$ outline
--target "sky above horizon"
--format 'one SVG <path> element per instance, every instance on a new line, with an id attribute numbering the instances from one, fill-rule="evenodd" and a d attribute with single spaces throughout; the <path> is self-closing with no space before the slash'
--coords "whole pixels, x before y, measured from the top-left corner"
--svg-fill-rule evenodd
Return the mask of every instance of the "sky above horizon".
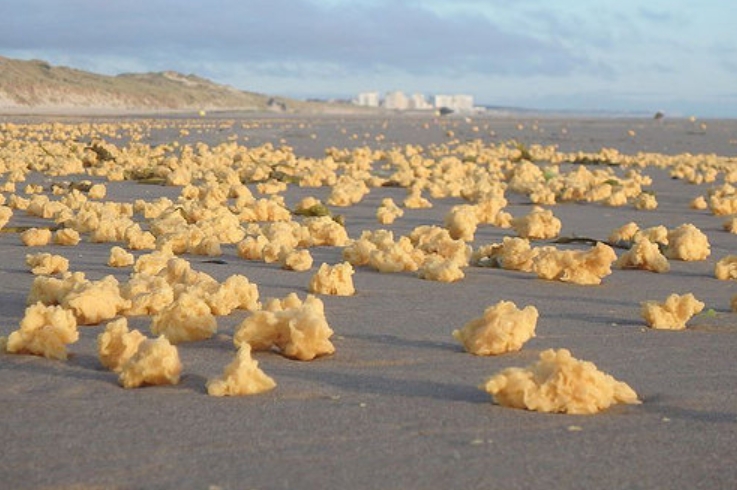
<path id="1" fill-rule="evenodd" d="M 671 115 L 710 117 L 737 117 L 737 39 L 732 26 L 737 15 L 737 3 L 717 0 L 588 1 L 500 0 L 212 0 L 207 2 L 179 0 L 3 0 L 0 4 L 0 55 L 22 59 L 41 59 L 57 64 L 111 75 L 126 72 L 174 70 L 201 76 L 245 90 L 302 98 L 351 97 L 362 91 L 403 90 L 407 93 L 471 93 L 479 104 L 560 110 L 661 111 Z"/>

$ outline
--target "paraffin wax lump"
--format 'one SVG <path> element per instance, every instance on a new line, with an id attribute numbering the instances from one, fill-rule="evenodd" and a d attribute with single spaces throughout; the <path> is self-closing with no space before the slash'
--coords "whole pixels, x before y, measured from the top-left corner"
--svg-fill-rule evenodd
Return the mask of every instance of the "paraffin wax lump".
<path id="1" fill-rule="evenodd" d="M 335 348 L 329 339 L 333 333 L 327 322 L 324 312 L 324 305 L 320 299 L 309 294 L 303 303 L 293 292 L 283 300 L 269 300 L 264 310 L 258 311 L 243 321 L 234 335 L 234 343 L 238 347 L 247 342 L 255 350 L 267 350 L 275 347 L 285 357 L 306 361 L 334 352 Z"/>
<path id="2" fill-rule="evenodd" d="M 56 231 L 53 236 L 53 240 L 54 244 L 64 246 L 72 246 L 77 245 L 80 241 L 80 237 L 79 233 L 75 230 L 71 228 L 64 228 Z"/>
<path id="3" fill-rule="evenodd" d="M 539 361 L 525 368 L 508 368 L 489 379 L 481 388 L 491 394 L 496 402 L 503 406 L 526 409 L 541 412 L 579 414 L 594 414 L 617 403 L 636 404 L 640 403 L 634 390 L 628 385 L 598 370 L 593 363 L 575 359 L 567 349 L 554 350 L 550 349 L 541 353 Z"/>
<path id="4" fill-rule="evenodd" d="M 516 218 L 512 220 L 512 226 L 520 237 L 534 239 L 547 239 L 557 237 L 561 229 L 562 225 L 561 221 L 553 215 L 553 212 L 540 207 L 535 207 L 531 213 L 521 218 Z"/>
<path id="5" fill-rule="evenodd" d="M 51 231 L 49 229 L 41 228 L 32 228 L 27 230 L 20 234 L 20 237 L 25 246 L 31 247 L 36 246 L 45 246 L 50 242 L 52 235 Z"/>
<path id="6" fill-rule="evenodd" d="M 113 267 L 125 267 L 132 266 L 135 262 L 135 257 L 124 249 L 118 246 L 111 247 L 110 254 L 108 260 L 108 266 Z"/>
<path id="7" fill-rule="evenodd" d="M 177 349 L 163 335 L 156 339 L 148 339 L 140 344 L 134 356 L 129 359 L 123 366 L 119 378 L 120 384 L 125 388 L 134 388 L 144 385 L 155 385 L 178 384 L 182 368 Z"/>
<path id="8" fill-rule="evenodd" d="M 347 296 L 353 295 L 355 291 L 352 278 L 354 270 L 350 263 L 345 262 L 333 266 L 323 263 L 310 281 L 309 288 L 310 292 L 314 293 L 330 295 Z"/>
<path id="9" fill-rule="evenodd" d="M 217 323 L 215 317 L 211 314 L 211 309 L 205 301 L 190 293 L 183 293 L 171 304 L 153 318 L 151 326 L 151 330 L 154 335 L 163 335 L 174 344 L 183 342 L 205 340 L 211 337 L 217 330 Z"/>
<path id="10" fill-rule="evenodd" d="M 206 294 L 204 299 L 214 315 L 227 315 L 236 309 L 241 309 L 250 311 L 254 311 L 260 309 L 258 285 L 251 283 L 248 278 L 242 275 L 232 275 L 225 280 L 222 284 L 213 283 L 210 287 L 217 287 L 216 291 L 210 294 Z"/>
<path id="11" fill-rule="evenodd" d="M 733 280 L 737 279 L 737 255 L 729 255 L 724 257 L 717 262 L 715 266 L 715 277 L 720 280 Z"/>
<path id="12" fill-rule="evenodd" d="M 261 370 L 258 366 L 258 361 L 254 360 L 251 355 L 251 346 L 245 342 L 240 347 L 234 359 L 225 369 L 223 376 L 219 378 L 209 380 L 207 383 L 207 390 L 209 395 L 214 396 L 236 396 L 256 394 L 273 389 L 276 385 L 275 381 Z"/>
<path id="13" fill-rule="evenodd" d="M 391 198 L 384 198 L 380 206 L 377 210 L 376 216 L 379 223 L 384 224 L 389 224 L 393 223 L 396 219 L 403 216 L 404 212 L 401 208 L 399 208 Z"/>
<path id="14" fill-rule="evenodd" d="M 70 311 L 58 306 L 47 306 L 39 302 L 26 309 L 25 315 L 20 324 L 20 328 L 9 335 L 5 348 L 8 353 L 27 354 L 37 355 L 49 358 L 62 360 L 67 358 L 66 345 L 76 342 L 79 337 L 75 315 Z"/>
<path id="15" fill-rule="evenodd" d="M 639 226 L 634 222 L 630 222 L 623 226 L 613 230 L 610 234 L 608 240 L 611 243 L 624 242 L 633 240 L 636 234 L 639 230 Z"/>
<path id="16" fill-rule="evenodd" d="M 127 361 L 134 356 L 140 344 L 146 340 L 145 336 L 137 330 L 128 330 L 127 318 L 120 318 L 107 324 L 104 332 L 99 335 L 97 340 L 98 350 L 98 356 L 103 366 L 116 372 L 120 372 Z"/>
<path id="17" fill-rule="evenodd" d="M 476 207 L 471 205 L 458 205 L 453 207 L 445 217 L 445 226 L 448 230 L 452 239 L 460 239 L 464 241 L 473 241 L 479 221 L 477 213 Z"/>
<path id="18" fill-rule="evenodd" d="M 635 202 L 635 208 L 639 210 L 652 210 L 657 209 L 658 205 L 657 199 L 654 195 L 647 193 L 641 193 Z"/>
<path id="19" fill-rule="evenodd" d="M 422 279 L 443 282 L 455 282 L 463 279 L 465 275 L 458 262 L 437 256 L 431 256 L 426 260 L 418 270 L 418 277 Z"/>
<path id="20" fill-rule="evenodd" d="M 309 251 L 309 250 L 304 249 L 302 250 L 298 250 L 282 251 L 279 257 L 279 261 L 283 269 L 297 271 L 307 271 L 312 267 L 313 259 Z"/>
<path id="21" fill-rule="evenodd" d="M 75 283 L 73 287 L 61 302 L 63 306 L 73 311 L 80 325 L 94 325 L 113 318 L 121 311 L 131 306 L 131 302 L 121 297 L 118 280 L 111 276 L 107 276 L 98 281 L 83 281 Z"/>
<path id="22" fill-rule="evenodd" d="M 600 242 L 596 246 L 586 251 L 558 250 L 553 247 L 541 247 L 533 263 L 533 270 L 540 278 L 548 280 L 555 280 L 583 285 L 599 285 L 603 277 L 611 274 L 611 264 L 617 259 L 616 254 L 611 247 Z"/>
<path id="23" fill-rule="evenodd" d="M 660 273 L 668 272 L 670 268 L 667 258 L 661 254 L 658 245 L 643 237 L 638 241 L 616 261 L 615 266 L 622 269 L 640 269 Z"/>
<path id="24" fill-rule="evenodd" d="M 689 207 L 692 209 L 700 210 L 704 210 L 708 208 L 708 204 L 704 196 L 698 196 L 691 201 L 690 200 Z"/>
<path id="25" fill-rule="evenodd" d="M 471 320 L 461 329 L 453 331 L 453 337 L 461 342 L 467 351 L 476 355 L 496 355 L 519 350 L 523 344 L 535 335 L 535 329 L 539 311 L 533 306 L 528 306 L 521 310 L 511 301 L 501 301 L 495 305 L 487 307 L 482 317 Z"/>
<path id="26" fill-rule="evenodd" d="M 474 265 L 485 266 L 500 267 L 504 269 L 531 272 L 533 268 L 533 262 L 539 252 L 537 248 L 531 248 L 530 243 L 527 239 L 515 237 L 504 237 L 502 244 L 492 244 L 481 247 L 472 254 L 471 260 Z"/>
<path id="27" fill-rule="evenodd" d="M 696 314 L 702 311 L 705 306 L 703 302 L 697 300 L 693 294 L 689 293 L 684 295 L 672 294 L 668 297 L 664 303 L 659 303 L 652 301 L 642 302 L 642 316 L 650 327 L 656 329 L 682 330 L 686 328 L 686 323 Z"/>
<path id="28" fill-rule="evenodd" d="M 710 254 L 710 245 L 707 236 L 692 224 L 684 224 L 668 232 L 668 245 L 665 251 L 665 256 L 671 259 L 687 261 L 694 261 L 705 260 Z"/>
<path id="29" fill-rule="evenodd" d="M 36 254 L 26 254 L 26 264 L 32 268 L 31 272 L 36 275 L 50 275 L 67 272 L 69 265 L 69 260 L 62 256 L 58 255 L 53 255 L 49 253 L 40 253 Z"/>
<path id="30" fill-rule="evenodd" d="M 0 206 L 0 229 L 2 229 L 9 221 L 13 214 L 13 212 L 11 208 L 4 206 Z"/>

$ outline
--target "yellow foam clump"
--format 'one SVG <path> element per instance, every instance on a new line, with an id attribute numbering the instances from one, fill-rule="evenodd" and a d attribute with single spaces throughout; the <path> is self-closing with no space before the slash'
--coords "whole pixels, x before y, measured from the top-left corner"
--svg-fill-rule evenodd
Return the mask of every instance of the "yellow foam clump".
<path id="1" fill-rule="evenodd" d="M 650 327 L 655 329 L 682 330 L 686 328 L 686 323 L 696 314 L 702 311 L 705 306 L 704 303 L 696 299 L 692 292 L 684 295 L 672 294 L 668 297 L 664 303 L 660 303 L 653 301 L 647 301 L 642 303 L 642 316 Z"/>
<path id="2" fill-rule="evenodd" d="M 233 341 L 237 347 L 245 343 L 250 344 L 254 350 L 266 350 L 274 348 L 286 357 L 306 361 L 325 355 L 334 353 L 335 349 L 329 338 L 334 334 L 327 321 L 322 300 L 309 294 L 303 303 L 293 292 L 283 300 L 272 300 L 267 303 L 264 310 L 260 310 L 244 320 L 236 330 Z"/>
<path id="3" fill-rule="evenodd" d="M 63 360 L 67 358 L 66 346 L 77 341 L 79 337 L 76 320 L 72 312 L 59 306 L 48 306 L 39 302 L 27 308 L 19 329 L 11 333 L 4 348 L 8 353 L 37 355 L 53 359 Z"/>
<path id="4" fill-rule="evenodd" d="M 32 268 L 31 272 L 36 275 L 52 275 L 67 272 L 69 267 L 69 260 L 62 256 L 58 255 L 53 255 L 49 253 L 39 253 L 37 254 L 30 254 L 26 255 L 26 264 Z"/>
<path id="5" fill-rule="evenodd" d="M 634 404 L 640 403 L 634 390 L 628 385 L 598 370 L 593 363 L 575 359 L 567 349 L 549 349 L 541 353 L 538 361 L 526 368 L 509 368 L 490 378 L 481 388 L 491 394 L 496 402 L 503 406 L 541 412 L 576 414 L 595 414 L 617 403 Z"/>
<path id="6" fill-rule="evenodd" d="M 147 339 L 139 330 L 129 330 L 127 320 L 123 317 L 108 323 L 104 331 L 97 337 L 98 357 L 103 366 L 116 372 L 120 372 L 127 361 L 135 355 L 141 343 Z"/>
<path id="7" fill-rule="evenodd" d="M 495 305 L 486 308 L 482 317 L 474 319 L 465 324 L 462 329 L 453 331 L 453 337 L 462 343 L 467 351 L 475 355 L 496 355 L 519 350 L 525 342 L 535 336 L 535 329 L 538 317 L 538 310 L 533 306 L 528 306 L 520 311 L 512 301 L 501 301 Z"/>
<path id="8" fill-rule="evenodd" d="M 179 382 L 182 366 L 177 349 L 166 337 L 161 336 L 156 339 L 145 339 L 139 346 L 135 354 L 122 366 L 119 377 L 120 384 L 125 388 L 134 388 L 146 385 L 173 385 Z"/>
<path id="9" fill-rule="evenodd" d="M 240 346 L 235 357 L 231 363 L 226 366 L 222 377 L 209 380 L 206 386 L 209 395 L 218 397 L 223 396 L 239 396 L 257 394 L 273 389 L 276 385 L 275 381 L 261 370 L 258 366 L 258 362 L 251 357 L 251 346 L 245 343 Z"/>
<path id="10" fill-rule="evenodd" d="M 312 293 L 343 296 L 349 296 L 355 294 L 355 289 L 352 278 L 354 270 L 350 263 L 344 262 L 333 266 L 323 263 L 318 270 L 312 277 L 309 284 L 309 291 Z"/>

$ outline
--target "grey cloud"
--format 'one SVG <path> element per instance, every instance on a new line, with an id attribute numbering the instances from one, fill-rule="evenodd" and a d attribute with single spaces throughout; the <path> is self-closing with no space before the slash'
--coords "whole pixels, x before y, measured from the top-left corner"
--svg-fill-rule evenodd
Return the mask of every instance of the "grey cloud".
<path id="1" fill-rule="evenodd" d="M 443 18 L 418 4 L 397 2 L 359 3 L 348 2 L 324 6 L 302 0 L 243 1 L 218 0 L 207 3 L 166 0 L 101 2 L 94 0 L 4 0 L 0 8 L 0 18 L 7 19 L 0 33 L 0 50 L 26 50 L 71 53 L 81 56 L 112 56 L 164 61 L 171 57 L 171 66 L 195 57 L 210 62 L 234 62 L 275 71 L 281 62 L 293 70 L 310 63 L 327 66 L 337 65 L 352 75 L 388 68 L 418 75 L 429 74 L 462 75 L 466 73 L 525 75 L 564 75 L 576 72 L 600 74 L 602 67 L 556 41 L 545 40 L 526 30 L 507 31 L 483 15 L 458 14 Z"/>

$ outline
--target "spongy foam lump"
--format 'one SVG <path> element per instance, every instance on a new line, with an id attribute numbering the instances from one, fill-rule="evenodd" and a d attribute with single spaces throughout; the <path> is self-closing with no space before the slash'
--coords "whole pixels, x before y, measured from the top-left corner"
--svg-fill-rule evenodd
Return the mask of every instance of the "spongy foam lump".
<path id="1" fill-rule="evenodd" d="M 246 342 L 255 350 L 277 349 L 285 357 L 306 361 L 322 355 L 332 354 L 335 349 L 329 338 L 334 334 L 327 321 L 322 300 L 309 294 L 303 303 L 293 292 L 283 300 L 272 300 L 267 302 L 264 310 L 257 311 L 243 321 L 236 331 L 233 342 L 238 347 Z"/>
<path id="2" fill-rule="evenodd" d="M 163 335 L 156 339 L 147 339 L 140 344 L 136 352 L 123 366 L 119 376 L 119 382 L 125 388 L 134 388 L 145 385 L 157 385 L 178 384 L 182 368 L 177 349 Z"/>
<path id="3" fill-rule="evenodd" d="M 127 320 L 123 317 L 108 323 L 104 331 L 97 337 L 98 355 L 100 361 L 103 366 L 116 372 L 120 372 L 124 364 L 133 357 L 137 351 L 141 343 L 147 339 L 139 330 L 129 330 Z"/>
<path id="4" fill-rule="evenodd" d="M 476 318 L 466 323 L 462 329 L 453 331 L 453 337 L 462 343 L 467 351 L 476 355 L 495 355 L 519 350 L 523 344 L 535 335 L 535 329 L 538 317 L 538 310 L 533 306 L 528 306 L 521 310 L 511 301 L 501 301 L 496 304 L 487 308 L 482 317 Z"/>
<path id="5" fill-rule="evenodd" d="M 309 285 L 309 292 L 329 295 L 348 296 L 355 294 L 355 290 L 352 278 L 354 270 L 350 263 L 344 262 L 333 266 L 323 263 L 315 274 L 311 279 Z"/>
<path id="6" fill-rule="evenodd" d="M 650 327 L 656 329 L 682 330 L 686 328 L 686 323 L 696 314 L 702 311 L 705 306 L 703 302 L 697 300 L 691 292 L 685 295 L 671 294 L 664 303 L 658 303 L 654 301 L 642 302 L 642 316 Z"/>
<path id="7" fill-rule="evenodd" d="M 257 361 L 252 358 L 251 353 L 251 346 L 246 343 L 242 343 L 235 357 L 231 363 L 226 366 L 222 377 L 209 380 L 206 386 L 209 395 L 214 396 L 237 396 L 257 394 L 273 389 L 276 385 L 275 381 L 260 369 Z"/>
<path id="8" fill-rule="evenodd" d="M 39 302 L 28 307 L 18 329 L 9 335 L 5 349 L 8 353 L 40 355 L 51 359 L 67 359 L 66 346 L 77 341 L 79 337 L 76 319 L 72 312 L 59 306 L 48 306 Z"/>
<path id="9" fill-rule="evenodd" d="M 578 414 L 594 414 L 617 403 L 634 404 L 640 403 L 634 390 L 628 385 L 598 370 L 593 363 L 575 359 L 567 349 L 554 350 L 550 349 L 541 353 L 538 361 L 526 368 L 508 368 L 488 380 L 482 388 L 493 396 L 495 401 L 502 406 L 544 412 Z"/>

